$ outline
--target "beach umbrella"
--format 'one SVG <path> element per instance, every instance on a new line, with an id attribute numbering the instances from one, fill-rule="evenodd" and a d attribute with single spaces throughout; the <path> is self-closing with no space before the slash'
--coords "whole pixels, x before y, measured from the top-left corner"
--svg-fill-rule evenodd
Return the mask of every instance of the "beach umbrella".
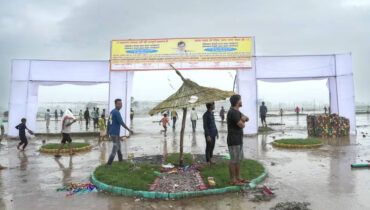
<path id="1" fill-rule="evenodd" d="M 172 110 L 183 109 L 183 114 L 182 123 L 180 135 L 180 165 L 183 166 L 183 142 L 187 111 L 187 108 L 193 107 L 220 100 L 224 100 L 235 94 L 234 92 L 230 91 L 224 91 L 219 89 L 206 87 L 201 86 L 194 82 L 188 79 L 185 79 L 178 70 L 175 69 L 176 73 L 180 76 L 183 82 L 182 86 L 173 94 L 165 100 L 160 103 L 149 112 L 150 115 L 161 113 L 168 110 Z"/>

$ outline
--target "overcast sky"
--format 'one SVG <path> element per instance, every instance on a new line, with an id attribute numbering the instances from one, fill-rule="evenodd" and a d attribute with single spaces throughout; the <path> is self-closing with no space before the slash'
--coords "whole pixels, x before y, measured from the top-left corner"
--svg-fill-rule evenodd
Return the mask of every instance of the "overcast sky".
<path id="1" fill-rule="evenodd" d="M 370 1 L 363 0 L 301 1 L 227 0 L 165 0 L 134 0 L 130 1 L 116 0 L 103 1 L 99 0 L 80 1 L 72 0 L 58 1 L 42 0 L 36 1 L 0 0 L 0 106 L 6 107 L 8 103 L 10 70 L 11 59 L 17 58 L 67 60 L 109 60 L 110 40 L 115 39 L 146 38 L 233 36 L 256 36 L 256 55 L 326 54 L 352 52 L 353 66 L 355 78 L 356 102 L 370 103 L 370 75 L 369 71 L 370 61 Z M 180 80 L 171 72 L 140 72 L 135 75 L 134 95 L 138 99 L 160 100 L 166 97 L 173 91 L 170 84 L 175 88 L 180 85 Z M 203 85 L 212 86 L 224 89 L 231 89 L 233 71 L 201 71 L 184 72 L 186 77 L 193 79 Z M 100 86 L 92 88 L 77 88 L 65 86 L 64 90 L 56 88 L 48 90 L 43 89 L 39 100 L 58 100 L 54 95 L 74 94 L 78 96 L 82 92 L 91 92 L 104 99 L 107 88 Z M 263 97 L 274 100 L 280 94 L 288 92 L 290 86 L 262 84 L 266 93 Z M 311 82 L 298 85 L 304 92 L 314 88 L 318 85 L 325 89 L 325 83 Z M 318 100 L 326 101 L 326 94 L 315 91 Z"/>

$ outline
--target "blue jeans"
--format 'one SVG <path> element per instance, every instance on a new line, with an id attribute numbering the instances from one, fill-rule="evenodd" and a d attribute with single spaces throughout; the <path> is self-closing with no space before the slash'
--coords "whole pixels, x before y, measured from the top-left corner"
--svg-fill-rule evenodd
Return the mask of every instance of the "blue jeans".
<path id="1" fill-rule="evenodd" d="M 110 165 L 111 165 L 115 157 L 116 153 L 118 154 L 118 160 L 121 161 L 122 161 L 122 154 L 121 149 L 120 136 L 116 135 L 110 135 L 110 139 L 113 143 L 112 151 L 109 157 L 107 164 Z"/>

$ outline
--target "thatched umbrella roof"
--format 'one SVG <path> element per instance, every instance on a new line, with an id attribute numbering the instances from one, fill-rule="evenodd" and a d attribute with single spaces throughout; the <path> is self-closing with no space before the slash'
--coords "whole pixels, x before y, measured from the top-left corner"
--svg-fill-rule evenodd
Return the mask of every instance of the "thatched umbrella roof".
<path id="1" fill-rule="evenodd" d="M 193 107 L 206 104 L 206 103 L 220 100 L 224 100 L 229 97 L 235 94 L 234 92 L 230 91 L 224 91 L 219 89 L 206 87 L 201 86 L 194 82 L 188 79 L 185 79 L 177 69 L 176 73 L 180 76 L 183 81 L 182 85 L 177 91 L 155 107 L 148 114 L 152 115 L 163 112 L 169 110 L 180 109 L 184 108 Z"/>

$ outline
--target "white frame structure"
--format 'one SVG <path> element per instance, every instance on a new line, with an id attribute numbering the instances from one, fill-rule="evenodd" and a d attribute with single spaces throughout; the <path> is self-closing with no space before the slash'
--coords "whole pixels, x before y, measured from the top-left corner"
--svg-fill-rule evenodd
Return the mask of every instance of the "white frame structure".
<path id="1" fill-rule="evenodd" d="M 354 87 L 351 54 L 347 54 L 320 55 L 304 56 L 255 56 L 253 60 L 253 68 L 250 70 L 237 70 L 237 92 L 242 96 L 243 106 L 241 111 L 249 117 L 249 123 L 246 124 L 244 131 L 245 134 L 257 134 L 258 130 L 258 107 L 257 80 L 272 82 L 284 82 L 323 79 L 328 79 L 329 96 L 331 112 L 333 112 L 350 119 L 350 129 L 351 133 L 356 133 L 355 102 Z M 301 93 L 305 95 L 310 93 Z"/>
<path id="2" fill-rule="evenodd" d="M 355 103 L 354 88 L 351 58 L 351 54 L 337 54 L 333 55 L 303 56 L 254 56 L 252 60 L 253 64 L 253 69 L 237 70 L 237 91 L 242 97 L 243 103 L 242 112 L 249 116 L 250 121 L 245 125 L 244 134 L 257 134 L 258 130 L 257 80 L 273 82 L 284 82 L 305 80 L 328 79 L 328 86 L 330 94 L 330 105 L 332 113 L 337 113 L 350 119 L 351 133 L 356 132 Z M 35 129 L 38 104 L 38 86 L 49 85 L 72 84 L 79 85 L 92 85 L 102 83 L 109 83 L 109 109 L 114 109 L 114 99 L 121 98 L 124 106 L 121 110 L 121 114 L 125 122 L 130 126 L 130 102 L 132 91 L 133 71 L 110 71 L 110 65 L 109 61 L 67 61 L 23 60 L 12 60 L 11 86 L 11 90 L 9 102 L 9 119 L 8 134 L 11 138 L 17 136 L 17 131 L 15 127 L 23 116 L 27 118 L 27 126 L 31 129 Z M 127 131 L 121 128 L 121 136 L 128 136 Z"/>
<path id="3" fill-rule="evenodd" d="M 66 84 L 85 85 L 92 85 L 102 83 L 109 83 L 109 109 L 114 109 L 114 100 L 120 97 L 123 101 L 123 106 L 120 111 L 124 121 L 130 127 L 130 107 L 132 87 L 133 72 L 125 71 L 110 71 L 110 65 L 109 61 L 73 61 L 29 60 L 12 60 L 11 85 L 11 90 L 9 102 L 9 113 L 8 136 L 12 137 L 16 137 L 18 133 L 15 127 L 23 117 L 27 118 L 27 126 L 33 131 L 36 127 L 36 122 L 38 103 L 38 90 L 39 86 L 45 86 Z M 129 135 L 126 130 L 121 128 L 121 136 L 125 136 Z"/>

